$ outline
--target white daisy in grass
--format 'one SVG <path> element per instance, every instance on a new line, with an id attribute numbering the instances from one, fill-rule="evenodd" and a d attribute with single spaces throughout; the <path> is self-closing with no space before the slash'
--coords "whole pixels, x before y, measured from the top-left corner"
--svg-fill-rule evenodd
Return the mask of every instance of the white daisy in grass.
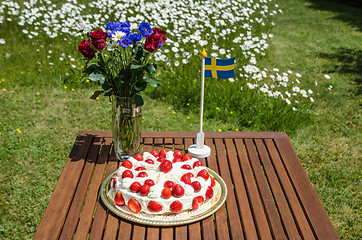
<path id="1" fill-rule="evenodd" d="M 296 86 L 295 86 L 291 89 L 295 92 L 299 92 L 300 90 L 300 88 Z"/>
<path id="2" fill-rule="evenodd" d="M 175 66 L 179 66 L 180 62 L 179 61 L 175 61 Z"/>
<path id="3" fill-rule="evenodd" d="M 176 53 L 177 52 L 180 50 L 176 47 L 172 47 L 172 51 Z"/>
<path id="4" fill-rule="evenodd" d="M 225 49 L 220 49 L 219 52 L 221 54 L 225 54 L 226 53 Z"/>
<path id="5" fill-rule="evenodd" d="M 121 31 L 117 31 L 113 33 L 112 36 L 111 35 L 113 41 L 119 41 L 123 36 L 127 36 L 125 35 L 127 34 Z"/>
<path id="6" fill-rule="evenodd" d="M 187 64 L 188 62 L 188 60 L 187 59 L 183 59 L 182 62 L 183 64 Z"/>
<path id="7" fill-rule="evenodd" d="M 3 39 L 0 39 L 0 44 L 5 44 L 7 42 Z"/>
<path id="8" fill-rule="evenodd" d="M 286 102 L 289 106 L 291 103 L 292 102 L 288 99 L 285 99 Z"/>
<path id="9" fill-rule="evenodd" d="M 216 53 L 212 53 L 211 56 L 215 58 L 219 57 L 218 56 L 218 54 Z"/>
<path id="10" fill-rule="evenodd" d="M 213 45 L 212 48 L 212 50 L 218 50 L 220 48 L 216 45 Z"/>
<path id="11" fill-rule="evenodd" d="M 326 74 L 323 76 L 327 79 L 330 79 L 330 76 Z"/>
<path id="12" fill-rule="evenodd" d="M 299 73 L 296 73 L 296 77 L 300 78 L 301 77 L 303 76 Z"/>

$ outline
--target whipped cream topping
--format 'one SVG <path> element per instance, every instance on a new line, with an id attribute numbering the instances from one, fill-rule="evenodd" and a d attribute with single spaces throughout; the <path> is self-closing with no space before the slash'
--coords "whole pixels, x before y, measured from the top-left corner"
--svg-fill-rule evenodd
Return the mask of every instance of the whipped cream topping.
<path id="1" fill-rule="evenodd" d="M 194 198 L 198 196 L 202 196 L 206 202 L 206 192 L 211 183 L 210 176 L 207 181 L 201 177 L 197 177 L 198 173 L 206 167 L 202 166 L 198 166 L 194 168 L 193 165 L 199 159 L 193 158 L 183 162 L 172 163 L 172 170 L 166 173 L 160 171 L 159 167 L 161 163 L 153 155 L 148 152 L 143 152 L 143 161 L 138 161 L 132 157 L 128 159 L 134 166 L 130 169 L 126 168 L 122 166 L 117 170 L 116 183 L 114 193 L 120 190 L 127 206 L 128 201 L 132 198 L 134 198 L 141 204 L 141 211 L 150 214 L 156 214 L 171 213 L 170 208 L 171 203 L 177 200 L 181 202 L 183 206 L 182 210 L 189 210 L 193 209 L 192 204 Z M 184 195 L 180 197 L 171 196 L 168 200 L 162 197 L 162 191 L 164 188 L 164 183 L 168 180 L 173 181 L 174 183 L 182 186 L 184 190 Z M 139 182 L 142 186 L 147 179 L 152 179 L 155 183 L 155 185 L 150 187 L 149 192 L 146 197 L 138 193 L 131 192 L 130 187 L 133 182 Z M 187 173 L 192 173 L 194 176 L 190 178 L 192 182 L 199 181 L 202 189 L 198 192 L 195 192 L 194 188 L 190 185 L 184 183 L 180 178 Z M 162 207 L 162 211 L 158 212 L 150 212 L 147 207 L 150 201 L 157 201 Z M 122 178 L 122 173 L 127 170 L 130 170 L 133 174 L 134 178 Z M 172 150 L 166 153 L 166 159 L 172 161 L 174 159 Z M 148 176 L 146 177 L 136 177 L 141 172 L 146 172 Z M 144 167 L 145 170 L 138 171 L 134 170 L 138 167 Z M 191 169 L 186 169 L 180 168 L 185 165 L 189 165 Z M 154 163 L 147 163 L 146 159 L 151 159 Z"/>

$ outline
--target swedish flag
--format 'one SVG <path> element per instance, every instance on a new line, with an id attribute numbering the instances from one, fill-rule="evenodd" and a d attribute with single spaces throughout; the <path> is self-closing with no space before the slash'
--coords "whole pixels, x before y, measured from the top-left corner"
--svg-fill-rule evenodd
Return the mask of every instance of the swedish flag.
<path id="1" fill-rule="evenodd" d="M 234 69 L 234 65 L 235 57 L 227 59 L 218 59 L 207 57 L 205 57 L 205 77 L 215 78 L 222 79 L 231 78 L 235 77 Z"/>

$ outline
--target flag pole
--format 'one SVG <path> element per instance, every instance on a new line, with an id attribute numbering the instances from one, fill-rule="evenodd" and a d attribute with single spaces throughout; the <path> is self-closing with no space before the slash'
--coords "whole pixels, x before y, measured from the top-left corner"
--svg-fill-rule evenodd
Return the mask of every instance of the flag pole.
<path id="1" fill-rule="evenodd" d="M 202 158 L 210 156 L 211 150 L 208 146 L 204 145 L 204 142 L 205 136 L 203 132 L 203 115 L 204 95 L 204 87 L 205 67 L 205 58 L 208 56 L 204 48 L 201 53 L 201 61 L 202 65 L 201 70 L 201 90 L 200 111 L 200 130 L 197 134 L 196 145 L 192 145 L 188 148 L 188 152 L 194 157 Z"/>

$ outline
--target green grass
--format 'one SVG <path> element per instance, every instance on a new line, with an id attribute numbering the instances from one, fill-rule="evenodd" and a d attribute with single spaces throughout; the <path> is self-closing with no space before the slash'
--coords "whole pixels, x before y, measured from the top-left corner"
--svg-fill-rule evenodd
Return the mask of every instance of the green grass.
<path id="1" fill-rule="evenodd" d="M 291 70 L 302 74 L 306 88 L 314 86 L 316 79 L 320 88 L 319 95 L 314 105 L 313 120 L 292 130 L 285 129 L 306 171 L 338 233 L 342 239 L 362 239 L 361 198 L 361 117 L 361 80 L 362 38 L 360 16 L 362 10 L 339 1 L 313 1 L 289 0 L 278 2 L 284 13 L 276 17 L 271 46 L 261 64 L 269 69 L 276 67 L 283 72 Z M 18 28 L 12 23 L 7 23 L 0 26 L 0 38 L 6 38 L 6 45 L 0 45 L 0 66 L 2 70 L 0 77 L 0 162 L 0 192 L 1 196 L 0 209 L 0 239 L 28 239 L 33 236 L 39 223 L 79 130 L 108 130 L 111 122 L 109 101 L 105 98 L 95 101 L 88 99 L 96 87 L 76 83 L 77 71 L 72 74 L 70 68 L 59 67 L 49 68 L 47 55 L 58 55 L 64 51 L 61 43 L 49 41 L 42 44 L 19 37 Z M 197 131 L 199 118 L 196 106 L 187 106 L 187 101 L 181 106 L 170 99 L 159 97 L 153 99 L 155 92 L 150 88 L 143 111 L 143 129 L 158 131 Z M 260 126 L 251 123 L 243 124 L 235 118 L 228 115 L 232 109 L 226 109 L 222 115 L 215 107 L 228 101 L 227 94 L 223 100 L 219 102 L 208 99 L 207 104 L 212 106 L 205 121 L 204 131 L 233 130 L 251 131 L 260 130 Z M 57 67 L 63 63 L 56 59 L 52 59 Z M 71 54 L 76 55 L 76 49 L 67 51 Z M 330 75 L 332 79 L 325 79 L 324 74 Z M 183 99 L 193 98 L 192 94 Z M 54 54 L 48 54 L 48 50 L 52 50 Z M 326 90 L 330 85 L 334 87 L 330 90 Z M 168 88 L 166 83 L 161 87 Z M 270 126 L 262 130 L 270 130 Z M 64 74 L 70 73 L 69 78 Z"/>

